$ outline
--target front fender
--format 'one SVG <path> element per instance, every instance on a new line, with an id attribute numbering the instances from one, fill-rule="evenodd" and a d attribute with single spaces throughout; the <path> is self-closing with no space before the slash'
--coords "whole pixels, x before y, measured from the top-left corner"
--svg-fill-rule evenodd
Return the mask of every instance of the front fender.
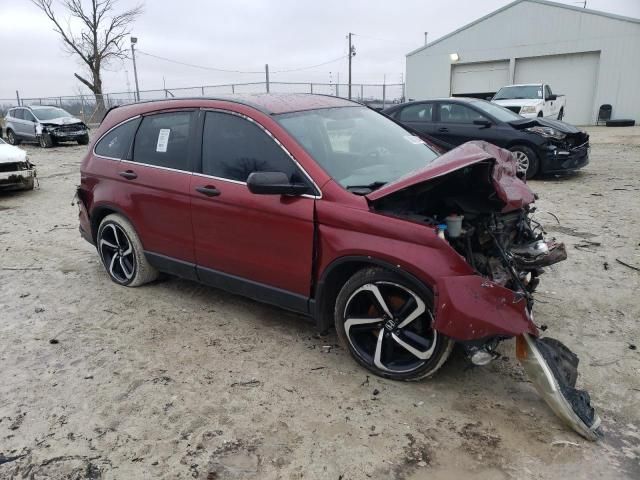
<path id="1" fill-rule="evenodd" d="M 538 331 L 527 308 L 527 303 L 525 298 L 508 289 L 494 283 L 478 275 L 467 275 L 463 276 L 442 277 L 437 280 L 438 292 L 436 303 L 435 330 L 458 341 L 465 341 L 476 340 L 496 336 L 503 336 L 510 337 L 528 333 L 534 336 L 538 336 Z"/>

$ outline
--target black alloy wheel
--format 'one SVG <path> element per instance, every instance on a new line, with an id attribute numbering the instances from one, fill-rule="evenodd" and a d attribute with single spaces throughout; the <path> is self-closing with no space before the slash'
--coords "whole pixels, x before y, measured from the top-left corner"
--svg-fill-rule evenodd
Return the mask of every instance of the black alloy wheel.
<path id="1" fill-rule="evenodd" d="M 454 342 L 434 330 L 433 302 L 432 295 L 421 292 L 403 278 L 391 272 L 377 268 L 363 270 L 357 273 L 347 282 L 338 296 L 335 313 L 338 335 L 359 363 L 378 375 L 399 380 L 415 380 L 430 376 L 443 364 L 450 352 Z"/>

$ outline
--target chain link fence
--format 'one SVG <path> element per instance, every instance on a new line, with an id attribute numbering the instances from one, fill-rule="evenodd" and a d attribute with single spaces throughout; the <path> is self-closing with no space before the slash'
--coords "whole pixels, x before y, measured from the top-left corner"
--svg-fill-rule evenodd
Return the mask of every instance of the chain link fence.
<path id="1" fill-rule="evenodd" d="M 140 101 L 172 98 L 211 97 L 221 95 L 262 93 L 309 93 L 329 95 L 348 98 L 348 84 L 300 82 L 256 82 L 252 83 L 242 83 L 140 91 Z M 112 107 L 135 102 L 135 92 L 106 93 L 102 97 L 104 106 L 92 95 L 63 96 L 7 99 L 0 99 L 0 117 L 4 117 L 7 110 L 12 107 L 19 106 L 50 105 L 59 107 L 89 124 L 99 124 L 108 109 Z M 405 84 L 351 84 L 351 98 L 380 109 L 405 100 Z"/>

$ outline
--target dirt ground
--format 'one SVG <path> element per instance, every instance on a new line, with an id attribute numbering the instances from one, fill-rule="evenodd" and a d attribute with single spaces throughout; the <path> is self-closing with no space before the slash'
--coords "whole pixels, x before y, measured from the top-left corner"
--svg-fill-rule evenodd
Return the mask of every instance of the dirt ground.
<path id="1" fill-rule="evenodd" d="M 564 427 L 536 394 L 514 357 L 513 340 L 500 347 L 504 356 L 486 367 L 472 369 L 458 352 L 432 380 L 415 383 L 396 383 L 367 375 L 338 344 L 334 334 L 319 338 L 312 325 L 291 314 L 174 277 L 137 289 L 120 288 L 108 279 L 93 248 L 78 236 L 76 208 L 71 203 L 85 147 L 61 146 L 48 150 L 25 146 L 39 171 L 40 189 L 0 196 L 0 478 L 42 479 L 224 479 L 228 478 L 339 479 L 610 479 L 640 479 L 640 298 L 640 273 L 618 263 L 617 259 L 640 268 L 640 128 L 592 128 L 591 164 L 579 174 L 530 182 L 540 196 L 538 216 L 551 235 L 567 243 L 570 258 L 544 274 L 535 307 L 536 322 L 549 326 L 546 334 L 566 342 L 581 358 L 578 385 L 589 390 L 603 420 L 604 439 L 591 444 Z"/>

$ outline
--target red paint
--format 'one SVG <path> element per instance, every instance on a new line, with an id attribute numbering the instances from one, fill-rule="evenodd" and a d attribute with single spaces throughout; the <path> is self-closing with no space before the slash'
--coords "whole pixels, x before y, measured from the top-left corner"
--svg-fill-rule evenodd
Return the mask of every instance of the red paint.
<path id="1" fill-rule="evenodd" d="M 275 120 L 267 111 L 280 112 L 353 105 L 348 101 L 331 97 L 303 95 L 260 95 L 240 97 L 240 101 L 196 99 L 142 103 L 118 108 L 109 114 L 94 136 L 94 141 L 113 126 L 136 115 L 179 108 L 216 108 L 244 114 L 266 128 L 294 157 L 321 190 L 321 198 L 267 196 L 250 194 L 245 184 L 93 156 L 93 144 L 82 164 L 80 224 L 84 232 L 91 232 L 89 220 L 101 206 L 114 208 L 130 219 L 139 235 L 145 249 L 187 262 L 218 270 L 305 296 L 315 296 L 312 287 L 333 263 L 346 256 L 371 257 L 391 264 L 407 272 L 433 289 L 436 296 L 436 328 L 442 333 L 458 340 L 468 340 L 495 335 L 513 336 L 526 332 L 537 334 L 527 313 L 524 300 L 515 301 L 514 293 L 477 276 L 463 258 L 429 226 L 376 213 L 369 209 L 367 198 L 351 194 L 338 185 Z M 517 178 L 509 152 L 482 142 L 471 142 L 444 155 L 420 171 L 384 187 L 367 196 L 373 200 L 398 190 L 479 162 L 494 161 L 493 183 L 507 211 L 534 201 L 532 190 Z M 196 187 L 213 186 L 222 192 L 219 197 L 205 197 L 195 192 Z M 131 169 L 139 176 L 127 181 L 117 174 Z M 314 227 L 317 237 L 314 267 Z"/>

